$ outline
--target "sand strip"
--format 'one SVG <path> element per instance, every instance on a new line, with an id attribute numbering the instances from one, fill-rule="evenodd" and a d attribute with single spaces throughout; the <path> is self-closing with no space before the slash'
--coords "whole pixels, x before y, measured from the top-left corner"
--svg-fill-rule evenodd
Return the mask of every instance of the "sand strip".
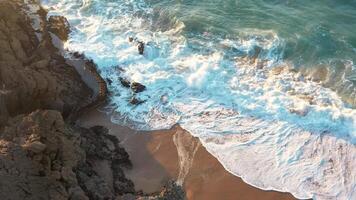
<path id="1" fill-rule="evenodd" d="M 79 118 L 78 122 L 81 126 L 88 127 L 96 125 L 101 125 L 105 126 L 110 130 L 110 134 L 117 136 L 128 153 L 133 164 L 133 169 L 127 171 L 126 174 L 135 184 L 136 190 L 141 190 L 146 193 L 150 193 L 158 191 L 168 180 L 173 179 L 183 183 L 187 196 L 188 200 L 215 200 L 219 199 L 230 200 L 242 199 L 247 200 L 277 200 L 296 199 L 290 194 L 271 191 L 264 191 L 244 183 L 242 179 L 231 174 L 224 169 L 217 159 L 210 155 L 200 143 L 198 139 L 193 137 L 187 132 L 178 126 L 176 126 L 169 130 L 155 131 L 150 132 L 136 131 L 110 122 L 110 117 L 104 113 L 94 110 Z"/>

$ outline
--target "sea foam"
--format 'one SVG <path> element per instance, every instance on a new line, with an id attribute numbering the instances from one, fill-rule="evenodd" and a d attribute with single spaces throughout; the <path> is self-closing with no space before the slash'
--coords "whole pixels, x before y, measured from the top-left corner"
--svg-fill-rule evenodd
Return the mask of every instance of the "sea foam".
<path id="1" fill-rule="evenodd" d="M 193 37 L 187 37 L 183 34 L 184 24 L 178 21 L 171 22 L 155 21 L 162 11 L 150 8 L 144 1 L 89 1 L 62 0 L 57 2 L 43 1 L 52 14 L 61 14 L 67 17 L 73 28 L 69 41 L 64 45 L 71 50 L 83 52 L 97 63 L 103 76 L 113 81 L 109 88 L 112 93 L 109 106 L 116 111 L 112 118 L 113 122 L 144 130 L 167 129 L 178 123 L 193 135 L 199 137 L 206 149 L 219 160 L 228 171 L 243 178 L 246 182 L 259 188 L 290 192 L 298 198 L 333 199 L 356 199 L 356 193 L 356 147 L 356 111 L 342 101 L 340 97 L 332 90 L 294 70 L 292 64 L 283 60 L 284 41 L 275 32 L 249 29 L 241 30 L 239 37 L 223 38 L 206 33 L 197 34 Z M 124 77 L 144 84 L 148 89 L 136 96 L 146 102 L 140 105 L 132 105 L 128 102 L 132 95 L 131 91 L 122 86 L 117 77 Z M 143 56 L 137 53 L 137 47 L 128 41 L 128 37 L 135 37 L 148 43 Z"/>

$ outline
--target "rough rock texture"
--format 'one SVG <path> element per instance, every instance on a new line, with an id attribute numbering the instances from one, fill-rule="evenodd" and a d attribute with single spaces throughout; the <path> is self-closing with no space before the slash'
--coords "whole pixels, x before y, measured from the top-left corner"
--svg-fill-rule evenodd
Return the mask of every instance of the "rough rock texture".
<path id="1" fill-rule="evenodd" d="M 0 139 L 0 199 L 68 199 L 73 195 L 81 196 L 85 199 L 85 194 L 78 186 L 78 182 L 75 175 L 72 170 L 80 160 L 86 159 L 83 151 L 78 148 L 78 135 L 73 134 L 70 129 L 66 126 L 60 113 L 56 111 L 46 110 L 44 111 L 36 111 L 28 115 L 19 115 L 9 120 L 8 125 L 1 130 Z"/>
<path id="2" fill-rule="evenodd" d="M 0 199 L 113 199 L 117 196 L 126 193 L 135 193 L 133 183 L 127 179 L 124 174 L 122 168 L 131 166 L 128 155 L 124 149 L 119 146 L 118 141 L 115 137 L 107 134 L 107 130 L 102 127 L 100 132 L 97 127 L 90 129 L 86 129 L 78 127 L 71 127 L 64 122 L 62 116 L 58 111 L 50 110 L 39 110 L 27 115 L 19 115 L 9 120 L 8 125 L 1 130 L 0 139 Z M 111 177 L 104 176 L 103 173 L 110 173 Z M 99 163 L 102 163 L 99 168 L 94 167 Z M 105 168 L 105 163 L 109 168 Z"/>
<path id="3" fill-rule="evenodd" d="M 27 113 L 38 108 L 59 110 L 66 116 L 71 112 L 82 106 L 89 99 L 92 92 L 84 83 L 75 69 L 67 64 L 57 49 L 53 46 L 51 35 L 46 28 L 45 11 L 40 9 L 38 17 L 42 19 L 40 29 L 35 31 L 31 26 L 31 19 L 23 12 L 24 7 L 20 0 L 6 0 L 0 2 L 0 101 L 1 113 L 4 118 L 22 113 Z M 3 124 L 6 119 L 1 119 L 0 124 Z"/>
<path id="4" fill-rule="evenodd" d="M 137 82 L 133 82 L 131 85 L 131 88 L 134 93 L 138 93 L 143 92 L 146 88 L 145 86 Z"/>
<path id="5" fill-rule="evenodd" d="M 108 130 L 104 127 L 100 126 L 96 126 L 89 129 L 79 128 L 82 137 L 81 148 L 85 150 L 87 158 L 86 162 L 82 164 L 82 168 L 77 169 L 77 176 L 80 181 L 81 179 L 82 188 L 95 199 L 104 199 L 105 195 L 113 197 L 117 195 L 128 193 L 135 193 L 134 186 L 132 182 L 125 177 L 122 168 L 130 168 L 132 164 L 129 159 L 129 156 L 125 150 L 119 146 L 119 142 L 117 138 L 108 134 Z M 106 184 L 94 184 L 101 182 L 100 178 L 104 178 Z M 94 166 L 99 166 L 96 171 L 91 169 L 96 167 Z M 101 189 L 97 191 L 94 190 L 99 186 Z M 111 188 L 113 192 L 109 192 Z"/>
<path id="6" fill-rule="evenodd" d="M 62 16 L 50 16 L 48 20 L 47 30 L 53 33 L 59 37 L 62 41 L 66 41 L 68 40 L 68 36 L 70 32 L 70 27 L 68 22 L 66 18 Z"/>

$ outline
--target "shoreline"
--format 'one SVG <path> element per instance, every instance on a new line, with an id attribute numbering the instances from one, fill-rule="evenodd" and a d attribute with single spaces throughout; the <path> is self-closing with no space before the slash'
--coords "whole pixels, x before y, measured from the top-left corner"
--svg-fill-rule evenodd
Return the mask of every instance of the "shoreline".
<path id="1" fill-rule="evenodd" d="M 177 125 L 168 130 L 148 131 L 138 131 L 112 123 L 109 115 L 94 108 L 85 115 L 78 118 L 77 124 L 84 127 L 89 127 L 95 124 L 104 126 L 109 129 L 109 134 L 117 136 L 121 143 L 128 153 L 134 168 L 125 171 L 126 176 L 133 181 L 136 190 L 149 194 L 154 193 L 164 186 L 166 182 L 172 179 L 177 180 L 178 184 L 182 183 L 188 200 L 212 200 L 221 198 L 221 194 L 224 194 L 224 199 L 231 200 L 238 198 L 249 199 L 296 199 L 292 194 L 283 192 L 262 190 L 246 183 L 239 177 L 232 174 L 225 169 L 220 162 L 207 151 L 200 142 L 199 139 L 195 138 L 189 133 Z"/>
<path id="2" fill-rule="evenodd" d="M 234 199 L 238 196 L 244 196 L 244 199 L 296 199 L 290 193 L 270 190 L 263 190 L 245 182 L 239 177 L 226 170 L 220 162 L 208 152 L 200 142 L 198 138 L 194 138 L 191 134 L 177 125 L 168 130 L 148 131 L 137 131 L 126 127 L 113 124 L 108 115 L 91 116 L 92 112 L 98 114 L 98 108 L 103 106 L 107 100 L 108 94 L 107 84 L 98 71 L 95 63 L 83 54 L 68 51 L 63 48 L 62 40 L 52 34 L 52 43 L 61 53 L 63 57 L 68 52 L 71 58 L 65 58 L 66 63 L 76 69 L 81 78 L 86 85 L 93 90 L 93 95 L 90 103 L 80 108 L 68 117 L 67 121 L 80 121 L 77 125 L 87 128 L 100 125 L 109 128 L 109 134 L 115 135 L 121 141 L 121 144 L 130 155 L 130 160 L 133 164 L 133 168 L 124 170 L 126 177 L 134 183 L 136 192 L 142 192 L 147 195 L 156 195 L 172 180 L 177 180 L 178 184 L 183 184 L 188 199 L 194 199 L 211 200 L 219 198 L 221 193 L 230 195 L 227 199 Z M 206 172 L 199 172 L 199 166 L 205 163 L 214 167 L 206 169 L 212 171 L 217 170 L 219 175 L 223 177 L 220 181 L 216 181 L 211 184 L 206 184 L 201 187 Z M 185 147 L 186 152 L 179 152 L 184 145 L 180 140 L 193 144 L 194 148 Z M 214 186 L 221 183 L 231 185 L 228 189 Z M 138 144 L 147 147 L 148 152 L 142 150 L 137 152 Z M 97 116 L 101 119 L 98 121 L 90 118 L 96 119 Z M 196 154 L 198 161 L 194 163 Z M 118 131 L 118 134 L 112 133 L 112 131 Z M 83 120 L 89 115 L 90 119 Z M 193 150 L 193 153 L 188 152 L 187 150 Z M 185 165 L 178 163 L 182 161 Z M 187 176 L 187 183 L 184 182 Z M 193 174 L 189 174 L 191 169 Z M 149 156 L 151 158 L 143 158 Z"/>

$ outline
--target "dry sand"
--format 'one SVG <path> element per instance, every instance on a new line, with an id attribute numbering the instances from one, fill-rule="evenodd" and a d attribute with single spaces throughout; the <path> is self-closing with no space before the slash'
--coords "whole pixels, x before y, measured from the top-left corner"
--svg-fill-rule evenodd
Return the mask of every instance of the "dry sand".
<path id="1" fill-rule="evenodd" d="M 188 200 L 235 200 L 239 199 L 248 200 L 277 200 L 296 199 L 290 194 L 271 191 L 264 191 L 244 183 L 242 179 L 231 174 L 224 169 L 217 159 L 210 155 L 200 143 L 198 139 L 193 137 L 179 126 L 176 126 L 169 130 L 145 132 L 141 131 L 137 131 L 118 125 L 111 123 L 110 118 L 104 113 L 94 110 L 81 117 L 77 123 L 85 127 L 90 127 L 96 125 L 102 125 L 107 127 L 112 135 L 116 135 L 120 140 L 122 145 L 127 151 L 133 164 L 133 169 L 127 170 L 126 174 L 135 184 L 136 189 L 148 193 L 156 192 L 169 180 L 174 179 L 183 183 Z"/>

